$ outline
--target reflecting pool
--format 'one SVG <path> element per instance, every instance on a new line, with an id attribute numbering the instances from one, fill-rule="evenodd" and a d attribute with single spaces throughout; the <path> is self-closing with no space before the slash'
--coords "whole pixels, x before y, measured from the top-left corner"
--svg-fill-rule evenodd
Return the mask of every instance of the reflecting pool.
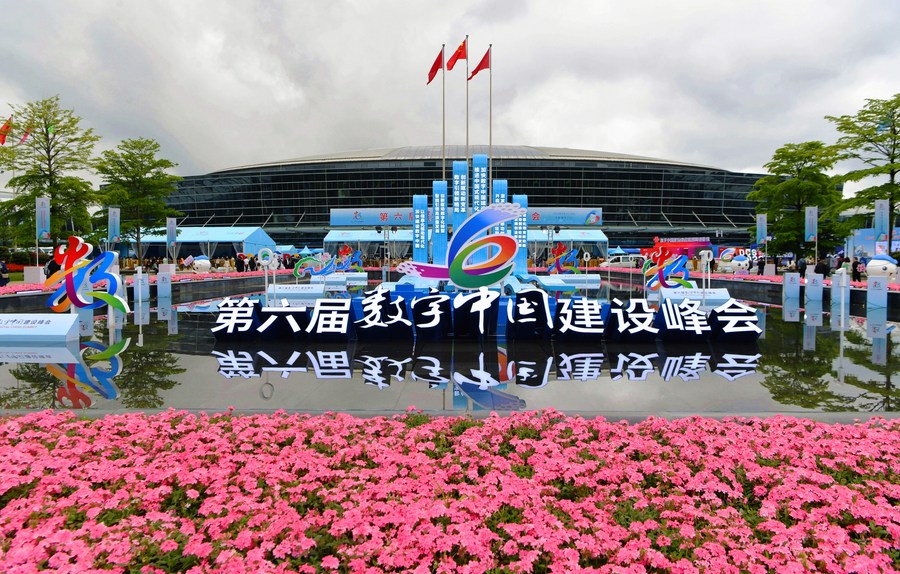
<path id="1" fill-rule="evenodd" d="M 890 413 L 900 411 L 900 394 L 894 386 L 900 358 L 897 344 L 900 330 L 876 309 L 866 318 L 845 316 L 842 330 L 839 310 L 813 304 L 804 309 L 797 302 L 770 308 L 753 303 L 765 332 L 755 344 L 739 344 L 657 342 L 639 344 L 488 340 L 484 341 L 301 343 L 230 343 L 216 340 L 211 331 L 217 315 L 187 306 L 138 309 L 127 321 L 97 318 L 92 339 L 83 338 L 80 347 L 2 348 L 0 357 L 0 408 L 19 410 L 66 408 L 92 415 L 131 409 L 184 409 L 216 412 L 232 407 L 242 411 L 339 411 L 362 415 L 400 413 L 413 406 L 426 412 L 455 414 L 552 408 L 571 413 L 614 417 L 672 416 L 695 414 L 713 416 L 830 413 Z"/>

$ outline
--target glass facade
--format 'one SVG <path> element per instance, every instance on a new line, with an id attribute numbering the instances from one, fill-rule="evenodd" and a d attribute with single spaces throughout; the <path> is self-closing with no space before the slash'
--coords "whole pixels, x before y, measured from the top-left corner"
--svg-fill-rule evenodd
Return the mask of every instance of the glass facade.
<path id="1" fill-rule="evenodd" d="M 530 207 L 576 207 L 603 208 L 603 229 L 613 246 L 648 246 L 655 236 L 709 236 L 714 243 L 748 243 L 748 228 L 755 225 L 754 204 L 746 199 L 755 181 L 766 174 L 743 173 L 641 157 L 580 150 L 518 146 L 492 146 L 492 177 L 507 180 L 510 194 L 528 194 Z M 441 179 L 442 161 L 440 145 L 333 155 L 230 169 L 203 175 L 185 177 L 169 200 L 169 205 L 187 215 L 181 226 L 261 225 L 278 244 L 320 244 L 327 231 L 330 209 L 362 207 L 410 207 L 415 194 L 431 195 L 432 181 Z M 448 178 L 453 160 L 463 159 L 463 146 L 448 146 L 446 164 Z M 470 154 L 488 153 L 487 146 L 470 146 Z"/>

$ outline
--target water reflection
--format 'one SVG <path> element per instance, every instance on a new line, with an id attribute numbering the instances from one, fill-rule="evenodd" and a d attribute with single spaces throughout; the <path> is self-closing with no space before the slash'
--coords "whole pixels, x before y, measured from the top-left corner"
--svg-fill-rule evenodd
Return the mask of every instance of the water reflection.
<path id="1" fill-rule="evenodd" d="M 783 309 L 757 309 L 766 335 L 753 344 L 600 341 L 500 340 L 476 342 L 438 341 L 254 344 L 217 343 L 209 331 L 215 325 L 215 315 L 158 310 L 145 325 L 130 324 L 121 316 L 110 326 L 103 318 L 93 324 L 93 337 L 76 348 L 0 349 L 0 401 L 2 407 L 20 409 L 63 408 L 85 409 L 158 408 L 222 409 L 226 407 L 305 410 L 402 411 L 410 404 L 434 410 L 514 410 L 549 407 L 590 412 L 625 411 L 757 412 L 810 411 L 897 411 L 900 403 L 893 379 L 898 363 L 897 330 L 879 310 L 870 310 L 869 320 L 846 318 L 843 333 L 840 318 L 831 316 L 840 304 L 823 309 L 820 302 L 785 302 Z M 143 346 L 128 343 L 143 334 Z"/>
<path id="2" fill-rule="evenodd" d="M 160 392 L 173 388 L 178 382 L 172 378 L 187 371 L 179 366 L 179 357 L 168 350 L 169 340 L 164 331 L 166 324 L 158 324 L 147 327 L 151 336 L 148 343 L 141 347 L 131 344 L 141 326 L 127 326 L 120 317 L 119 323 L 111 327 L 104 318 L 93 323 L 95 340 L 85 341 L 74 347 L 53 347 L 34 353 L 19 355 L 8 371 L 12 381 L 6 380 L 0 388 L 0 405 L 7 409 L 71 408 L 82 409 L 94 406 L 99 402 L 127 408 L 160 408 L 166 403 Z M 16 351 L 12 349 L 0 349 L 0 355 L 8 361 Z"/>

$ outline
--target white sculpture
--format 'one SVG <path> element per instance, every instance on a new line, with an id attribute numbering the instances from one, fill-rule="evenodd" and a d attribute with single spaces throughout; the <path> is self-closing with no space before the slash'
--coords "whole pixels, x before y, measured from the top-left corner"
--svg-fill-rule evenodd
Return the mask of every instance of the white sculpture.
<path id="1" fill-rule="evenodd" d="M 731 264 L 735 274 L 738 275 L 748 275 L 750 267 L 751 262 L 749 258 L 743 255 L 738 255 L 733 258 Z"/>
<path id="2" fill-rule="evenodd" d="M 866 265 L 866 272 L 868 277 L 888 277 L 888 282 L 895 282 L 897 279 L 897 270 L 898 272 L 897 260 L 885 254 L 880 254 L 873 257 Z"/>
<path id="3" fill-rule="evenodd" d="M 208 258 L 195 258 L 192 264 L 191 268 L 194 273 L 207 273 L 210 271 L 211 263 Z"/>

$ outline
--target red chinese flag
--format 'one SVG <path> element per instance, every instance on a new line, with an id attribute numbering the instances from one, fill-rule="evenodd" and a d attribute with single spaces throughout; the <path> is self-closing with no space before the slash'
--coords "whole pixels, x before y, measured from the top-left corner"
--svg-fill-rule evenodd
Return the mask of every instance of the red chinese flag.
<path id="1" fill-rule="evenodd" d="M 452 70 L 458 60 L 462 59 L 467 61 L 467 39 L 464 39 L 460 45 L 448 60 L 445 68 L 449 71 Z"/>
<path id="2" fill-rule="evenodd" d="M 11 116 L 3 125 L 0 129 L 0 145 L 5 145 L 7 135 L 11 128 Z"/>
<path id="3" fill-rule="evenodd" d="M 431 83 L 437 74 L 438 71 L 442 69 L 443 65 L 443 46 L 432 66 L 429 72 L 428 77 L 427 85 Z"/>
<path id="4" fill-rule="evenodd" d="M 476 74 L 482 70 L 490 68 L 490 58 L 491 48 L 489 47 L 484 56 L 476 67 L 472 72 L 468 79 L 471 80 Z"/>

